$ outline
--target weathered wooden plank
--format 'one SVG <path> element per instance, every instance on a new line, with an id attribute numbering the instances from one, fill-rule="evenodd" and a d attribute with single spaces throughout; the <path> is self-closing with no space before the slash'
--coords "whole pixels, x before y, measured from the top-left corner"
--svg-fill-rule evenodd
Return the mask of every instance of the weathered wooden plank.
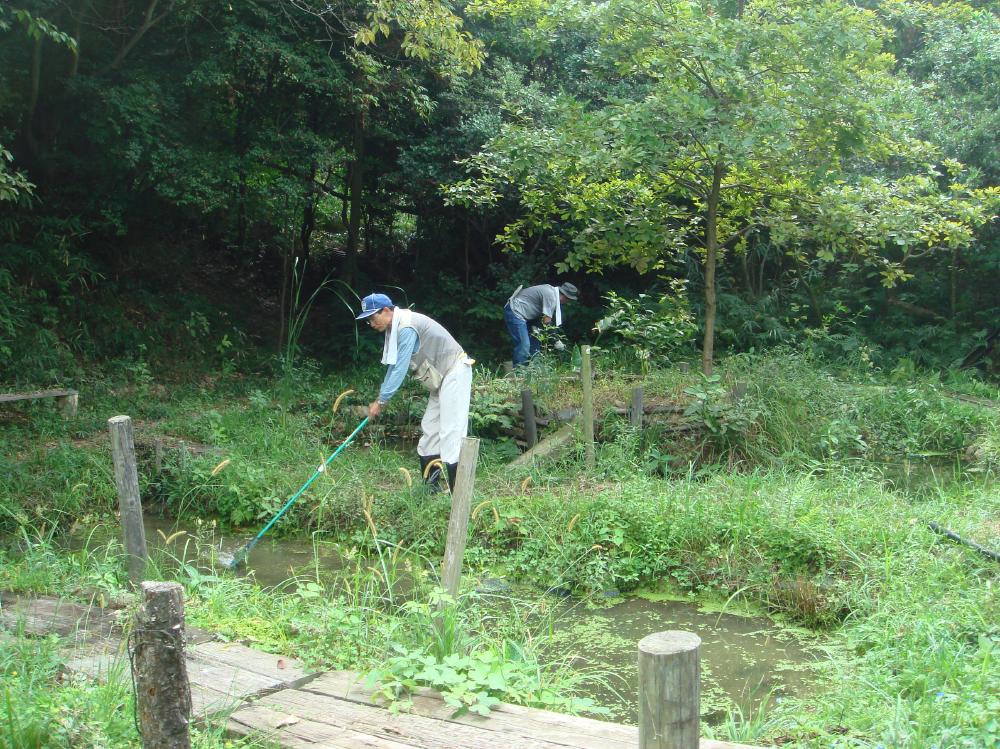
<path id="1" fill-rule="evenodd" d="M 312 675 L 300 661 L 289 657 L 262 652 L 237 643 L 205 642 L 188 648 L 189 657 L 208 664 L 213 663 L 256 674 L 273 682 L 274 687 L 294 686 L 305 680 L 311 679 Z"/>
<path id="2" fill-rule="evenodd" d="M 70 650 L 65 659 L 65 665 L 71 671 L 85 674 L 99 680 L 105 680 L 119 675 L 124 676 L 128 674 L 130 668 L 124 642 L 120 639 L 87 642 Z"/>
<path id="3" fill-rule="evenodd" d="M 572 716 L 509 704 L 502 704 L 495 707 L 487 718 L 470 713 L 452 718 L 455 710 L 444 702 L 439 693 L 429 689 L 422 689 L 411 695 L 415 712 L 425 716 L 478 727 L 494 732 L 496 741 L 513 741 L 525 736 L 556 743 L 556 745 L 595 749 L 636 749 L 638 738 L 637 728 L 576 716 Z M 325 672 L 302 689 L 321 695 L 327 695 L 365 704 L 371 704 L 373 691 L 365 687 L 360 676 L 352 671 Z"/>
<path id="4" fill-rule="evenodd" d="M 255 736 L 294 749 L 316 749 L 320 747 L 327 749 L 412 749 L 413 745 L 388 738 L 368 736 L 351 729 L 333 726 L 322 722 L 311 721 L 254 703 L 242 708 L 230 716 L 227 725 L 227 730 L 239 736 Z"/>
<path id="5" fill-rule="evenodd" d="M 423 688 L 411 696 L 415 712 L 425 716 L 480 727 L 509 737 L 505 740 L 497 736 L 496 741 L 512 741 L 516 736 L 525 735 L 546 740 L 561 746 L 583 749 L 635 749 L 638 745 L 638 727 L 503 703 L 495 707 L 487 718 L 472 714 L 453 717 L 454 709 L 445 703 L 437 692 Z M 367 704 L 371 703 L 373 691 L 364 687 L 363 677 L 353 671 L 324 672 L 300 690 Z M 752 746 L 701 738 L 700 749 L 757 749 Z M 497 746 L 515 746 L 510 743 L 498 743 Z"/>
<path id="6" fill-rule="evenodd" d="M 240 705 L 250 695 L 240 695 L 225 691 L 219 691 L 200 684 L 191 683 L 192 714 L 195 719 L 207 717 L 214 714 L 228 712 Z"/>
<path id="7" fill-rule="evenodd" d="M 65 389 L 54 389 L 52 390 L 37 391 L 29 393 L 12 393 L 0 394 L 0 403 L 5 402 L 13 402 L 53 397 L 58 398 L 78 395 L 77 390 Z"/>
<path id="8" fill-rule="evenodd" d="M 120 631 L 116 614 L 97 607 L 84 605 L 54 597 L 26 598 L 7 593 L 0 593 L 0 626 L 10 631 L 19 631 L 22 626 L 25 634 L 33 636 L 56 635 L 81 639 L 85 637 L 108 637 L 112 632 Z"/>
<path id="9" fill-rule="evenodd" d="M 563 749 L 574 745 L 568 741 L 553 742 L 529 736 L 500 733 L 489 729 L 489 718 L 482 718 L 481 726 L 429 717 L 417 712 L 395 714 L 383 708 L 369 704 L 340 699 L 307 691 L 290 689 L 279 691 L 261 698 L 257 703 L 275 710 L 338 728 L 354 730 L 373 737 L 401 741 L 404 745 L 424 749 L 494 749 L 499 746 L 516 746 L 522 749 Z"/>
<path id="10" fill-rule="evenodd" d="M 122 609 L 110 609 L 92 605 L 85 605 L 52 596 L 24 596 L 0 590 L 0 628 L 11 631 L 18 631 L 23 622 L 25 635 L 42 636 L 54 634 L 82 643 L 88 640 L 103 639 L 117 640 L 121 633 L 119 619 Z M 186 627 L 184 644 L 188 645 L 215 640 L 215 634 L 196 627 Z"/>

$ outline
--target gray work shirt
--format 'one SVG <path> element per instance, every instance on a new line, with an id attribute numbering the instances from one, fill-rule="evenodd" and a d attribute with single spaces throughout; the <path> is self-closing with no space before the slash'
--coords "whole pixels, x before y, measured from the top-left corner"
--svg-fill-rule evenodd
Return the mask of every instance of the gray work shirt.
<path id="1" fill-rule="evenodd" d="M 557 287 L 547 284 L 542 284 L 522 289 L 510 302 L 511 310 L 519 317 L 527 322 L 539 319 L 543 317 L 554 318 L 559 292 Z"/>

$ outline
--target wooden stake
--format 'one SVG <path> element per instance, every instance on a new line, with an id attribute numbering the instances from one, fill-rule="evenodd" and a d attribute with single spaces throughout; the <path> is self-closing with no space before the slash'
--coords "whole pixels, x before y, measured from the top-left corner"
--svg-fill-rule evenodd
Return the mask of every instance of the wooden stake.
<path id="1" fill-rule="evenodd" d="M 133 662 L 137 699 L 137 710 L 143 749 L 191 749 L 189 730 L 192 703 L 184 655 L 184 634 L 183 589 L 180 584 L 167 582 L 142 582 L 143 601 L 136 615 L 133 636 Z"/>
<path id="2" fill-rule="evenodd" d="M 583 394 L 583 424 L 587 470 L 592 471 L 595 467 L 594 438 L 593 389 L 590 350 L 590 346 L 581 346 L 581 371 Z"/>
<path id="3" fill-rule="evenodd" d="M 700 671 L 699 656 L 700 638 L 692 633 L 680 631 L 667 631 L 649 635 L 639 642 L 639 749 L 699 749 Z"/>
<path id="4" fill-rule="evenodd" d="M 77 417 L 78 409 L 79 395 L 77 391 L 72 391 L 67 394 L 56 399 L 64 418 L 68 419 Z"/>
<path id="5" fill-rule="evenodd" d="M 468 533 L 468 527 L 480 442 L 478 438 L 465 437 L 462 444 L 456 478 L 456 484 L 452 492 L 452 503 L 442 573 L 442 585 L 451 596 L 458 596 L 464 554 Z"/>
<path id="6" fill-rule="evenodd" d="M 678 365 L 679 372 L 683 374 L 688 374 L 690 371 L 690 364 L 687 362 L 680 362 Z"/>
<path id="7" fill-rule="evenodd" d="M 632 426 L 641 429 L 643 421 L 643 399 L 644 391 L 642 387 L 635 387 L 632 391 L 632 400 L 630 414 L 630 422 Z"/>
<path id="8" fill-rule="evenodd" d="M 137 587 L 143 578 L 147 559 L 147 551 L 135 458 L 132 424 L 130 417 L 125 415 L 119 415 L 108 420 L 111 439 L 115 478 L 118 491 L 120 514 L 125 547 L 128 555 L 129 578 L 133 587 Z"/>
<path id="9" fill-rule="evenodd" d="M 532 393 L 530 389 L 525 389 L 521 391 L 522 403 L 522 411 L 527 448 L 532 448 L 537 442 L 537 427 Z"/>

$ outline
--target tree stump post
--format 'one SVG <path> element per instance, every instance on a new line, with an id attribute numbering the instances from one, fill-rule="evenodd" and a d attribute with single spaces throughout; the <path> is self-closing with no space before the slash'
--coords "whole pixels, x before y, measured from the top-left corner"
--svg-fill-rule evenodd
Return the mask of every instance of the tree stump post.
<path id="1" fill-rule="evenodd" d="M 532 393 L 530 389 L 524 389 L 521 391 L 522 403 L 522 411 L 526 443 L 528 449 L 532 448 L 537 442 L 537 428 L 535 412 Z"/>
<path id="2" fill-rule="evenodd" d="M 141 587 L 143 600 L 136 615 L 133 636 L 133 664 L 137 698 L 137 711 L 143 749 L 190 749 L 191 745 L 189 732 L 192 702 L 184 655 L 184 632 L 183 589 L 180 584 L 169 582 L 142 582 Z"/>
<path id="3" fill-rule="evenodd" d="M 700 674 L 699 651 L 701 640 L 696 634 L 682 631 L 667 631 L 652 634 L 642 639 L 638 644 L 639 688 L 639 749 L 699 749 Z"/>
<path id="4" fill-rule="evenodd" d="M 137 587 L 143 578 L 147 561 L 147 552 L 135 457 L 132 423 L 129 416 L 119 415 L 108 420 L 111 439 L 115 479 L 119 497 L 119 507 L 125 547 L 128 557 L 129 578 L 133 587 Z"/>
<path id="5" fill-rule="evenodd" d="M 456 485 L 453 490 L 451 508 L 442 573 L 442 586 L 451 595 L 456 597 L 459 591 L 463 560 L 468 534 L 468 528 L 480 442 L 478 438 L 465 437 L 462 444 L 456 478 Z"/>
<path id="6" fill-rule="evenodd" d="M 638 429 L 642 429 L 643 419 L 643 401 L 644 391 L 642 386 L 633 388 L 632 393 L 632 398 L 630 414 L 630 422 L 632 426 Z"/>
<path id="7" fill-rule="evenodd" d="M 678 368 L 681 374 L 688 374 L 690 371 L 690 366 L 688 362 L 681 362 L 678 364 Z"/>
<path id="8" fill-rule="evenodd" d="M 65 395 L 57 398 L 57 403 L 64 418 L 68 419 L 75 418 L 78 412 L 79 395 L 77 391 L 72 391 Z"/>
<path id="9" fill-rule="evenodd" d="M 586 464 L 587 470 L 592 471 L 595 466 L 593 395 L 593 388 L 591 362 L 591 346 L 581 346 L 581 372 L 583 395 L 583 426 L 585 446 Z"/>

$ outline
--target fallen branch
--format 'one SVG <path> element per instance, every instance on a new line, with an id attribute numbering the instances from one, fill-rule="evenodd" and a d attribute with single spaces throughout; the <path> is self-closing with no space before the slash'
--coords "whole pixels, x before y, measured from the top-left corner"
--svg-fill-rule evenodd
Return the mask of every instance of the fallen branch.
<path id="1" fill-rule="evenodd" d="M 515 467 L 527 465 L 531 465 L 534 460 L 547 457 L 567 446 L 574 436 L 575 432 L 575 424 L 569 424 L 542 440 L 510 463 L 510 467 Z"/>
<path id="2" fill-rule="evenodd" d="M 685 410 L 684 406 L 673 404 L 652 404 L 643 407 L 643 414 L 649 414 L 666 413 L 683 414 Z M 622 406 L 615 406 L 612 412 L 619 415 L 626 415 L 630 412 L 629 408 Z"/>
<path id="3" fill-rule="evenodd" d="M 931 520 L 928 524 L 930 529 L 954 541 L 974 549 L 985 556 L 995 561 L 1000 562 L 1000 553 L 987 548 L 965 538 Z"/>

